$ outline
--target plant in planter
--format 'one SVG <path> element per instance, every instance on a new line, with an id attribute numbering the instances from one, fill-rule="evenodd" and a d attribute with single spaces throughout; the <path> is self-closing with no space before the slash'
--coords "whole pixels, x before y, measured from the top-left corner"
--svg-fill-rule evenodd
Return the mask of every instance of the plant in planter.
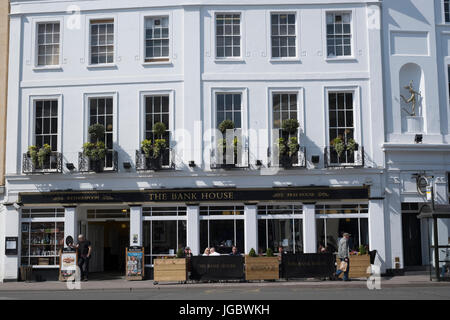
<path id="1" fill-rule="evenodd" d="M 249 252 L 249 256 L 252 257 L 258 257 L 258 254 L 257 256 L 256 252 L 254 248 L 251 248 Z"/>
<path id="2" fill-rule="evenodd" d="M 96 142 L 88 142 L 84 143 L 83 148 L 83 154 L 90 159 L 92 165 L 95 172 L 99 172 L 103 171 L 105 156 L 106 158 L 106 147 L 104 141 L 103 143 L 105 133 L 105 129 L 103 125 L 99 124 L 95 124 L 90 126 L 88 130 L 91 140 Z"/>
<path id="3" fill-rule="evenodd" d="M 273 250 L 270 248 L 269 247 L 266 251 L 266 257 L 274 257 Z"/>
<path id="4" fill-rule="evenodd" d="M 28 150 L 27 154 L 28 156 L 31 160 L 34 167 L 36 167 L 38 163 L 38 148 L 36 146 L 32 145 L 28 147 Z"/>
<path id="5" fill-rule="evenodd" d="M 176 258 L 181 259 L 179 258 L 184 258 L 184 252 L 182 248 L 179 248 L 176 253 Z"/>
<path id="6" fill-rule="evenodd" d="M 299 127 L 299 123 L 297 119 L 287 119 L 282 122 L 282 128 L 283 132 L 289 135 L 293 135 L 296 134 Z"/>
<path id="7" fill-rule="evenodd" d="M 146 139 L 141 142 L 141 150 L 143 154 L 144 154 L 146 159 L 150 158 L 153 154 L 153 145 L 151 140 L 150 139 Z"/>
<path id="8" fill-rule="evenodd" d="M 346 150 L 346 146 L 344 142 L 340 137 L 336 137 L 336 138 L 332 140 L 331 144 L 336 152 L 339 158 L 340 156 L 341 158 L 342 153 Z"/>
<path id="9" fill-rule="evenodd" d="M 51 146 L 47 144 L 44 144 L 42 148 L 40 148 L 37 154 L 39 166 L 42 168 L 44 167 L 45 162 L 47 162 L 49 158 L 52 151 Z"/>
<path id="10" fill-rule="evenodd" d="M 232 146 L 227 145 L 227 139 L 219 139 L 218 144 L 218 148 L 222 153 L 223 160 L 222 161 L 224 165 L 230 165 L 232 166 L 238 163 L 237 159 L 238 151 L 240 147 L 240 142 L 237 136 L 234 136 Z M 227 130 L 234 130 L 235 126 L 232 120 L 224 120 L 223 122 L 219 124 L 219 130 L 225 138 Z M 232 147 L 233 149 L 233 162 L 232 164 L 228 164 L 226 154 L 227 156 L 227 149 Z"/>
<path id="11" fill-rule="evenodd" d="M 179 248 L 176 253 L 176 257 L 168 259 L 164 258 L 159 258 L 154 260 L 154 283 L 163 282 L 183 282 L 187 281 L 188 277 L 188 273 L 187 260 L 184 256 L 183 248 Z"/>
<path id="12" fill-rule="evenodd" d="M 146 167 L 149 169 L 157 170 L 161 168 L 161 163 L 162 155 L 163 151 L 167 148 L 167 141 L 163 137 L 166 132 L 166 127 L 164 123 L 159 122 L 154 124 L 153 129 L 154 134 L 156 138 L 153 142 L 149 139 L 146 139 L 141 142 L 141 152 L 145 155 L 146 161 Z"/>
<path id="13" fill-rule="evenodd" d="M 300 148 L 299 142 L 296 136 L 298 131 L 299 125 L 298 120 L 294 119 L 287 119 L 283 121 L 282 126 L 281 136 L 277 142 L 279 158 L 279 163 L 284 167 L 288 167 L 292 166 L 292 164 Z"/>
<path id="14" fill-rule="evenodd" d="M 348 139 L 346 147 L 346 150 L 352 152 L 352 153 L 359 149 L 359 146 L 353 138 L 349 138 L 351 139 Z"/>
<path id="15" fill-rule="evenodd" d="M 278 257 L 274 257 L 273 252 L 269 247 L 266 252 L 266 256 L 258 256 L 253 248 L 249 252 L 248 256 L 245 257 L 245 272 L 246 280 L 274 280 L 279 279 L 279 264 Z"/>

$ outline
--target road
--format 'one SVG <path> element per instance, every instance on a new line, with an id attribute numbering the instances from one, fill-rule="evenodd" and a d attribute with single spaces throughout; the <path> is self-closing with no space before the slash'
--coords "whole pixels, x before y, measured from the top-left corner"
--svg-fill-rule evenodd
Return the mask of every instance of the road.
<path id="1" fill-rule="evenodd" d="M 107 300 L 220 300 L 229 302 L 243 300 L 300 300 L 304 299 L 325 300 L 345 299 L 352 300 L 398 300 L 412 300 L 417 299 L 450 300 L 450 286 L 431 286 L 412 286 L 383 288 L 379 290 L 369 290 L 365 288 L 309 288 L 292 286 L 288 287 L 253 287 L 219 288 L 215 287 L 207 288 L 203 287 L 181 288 L 161 288 L 139 289 L 84 290 L 36 291 L 0 291 L 0 300 L 20 299 L 31 300 L 62 300 L 85 299 L 92 300 L 96 299 Z"/>

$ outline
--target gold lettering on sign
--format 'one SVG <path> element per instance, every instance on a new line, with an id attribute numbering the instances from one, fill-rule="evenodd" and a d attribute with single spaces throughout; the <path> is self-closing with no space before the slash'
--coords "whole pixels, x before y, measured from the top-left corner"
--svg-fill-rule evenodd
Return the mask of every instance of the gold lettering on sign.
<path id="1" fill-rule="evenodd" d="M 150 193 L 149 195 L 150 201 L 158 201 L 167 200 L 167 194 L 165 193 Z"/>

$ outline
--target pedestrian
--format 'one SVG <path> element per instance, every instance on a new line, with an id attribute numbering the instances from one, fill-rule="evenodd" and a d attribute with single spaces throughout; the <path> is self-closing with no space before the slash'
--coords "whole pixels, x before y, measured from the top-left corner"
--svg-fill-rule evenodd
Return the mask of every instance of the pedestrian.
<path id="1" fill-rule="evenodd" d="M 186 247 L 184 250 L 184 257 L 187 258 L 191 258 L 192 256 L 192 252 L 190 248 L 191 247 Z"/>
<path id="2" fill-rule="evenodd" d="M 336 274 L 336 278 L 339 278 L 340 274 L 344 271 L 344 276 L 343 280 L 345 281 L 349 281 L 349 276 L 348 278 L 350 266 L 349 257 L 349 242 L 350 234 L 348 233 L 344 233 L 342 238 L 340 239 L 338 247 L 338 257 L 340 258 L 341 262 L 346 262 L 347 264 L 345 271 L 341 270 L 342 269 L 337 270 Z"/>
<path id="3" fill-rule="evenodd" d="M 84 281 L 88 281 L 89 265 L 89 261 L 92 253 L 92 249 L 91 242 L 85 238 L 86 237 L 82 234 L 81 233 L 78 237 L 78 242 L 76 246 L 76 247 L 78 251 L 78 266 L 81 272 L 81 280 Z"/>

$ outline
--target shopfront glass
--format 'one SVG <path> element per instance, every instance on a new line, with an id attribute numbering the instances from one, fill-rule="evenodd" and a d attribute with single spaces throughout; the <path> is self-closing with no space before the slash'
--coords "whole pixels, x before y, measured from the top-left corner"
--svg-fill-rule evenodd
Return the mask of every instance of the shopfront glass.
<path id="1" fill-rule="evenodd" d="M 278 247 L 282 246 L 284 251 L 295 253 L 299 253 L 303 252 L 303 241 L 302 206 L 292 205 L 274 205 L 270 206 L 258 206 L 258 243 L 259 253 L 262 254 L 269 248 L 273 250 L 273 252 L 278 252 Z"/>
<path id="2" fill-rule="evenodd" d="M 200 241 L 201 253 L 203 253 L 206 248 L 214 247 L 217 252 L 221 254 L 230 254 L 233 245 L 237 246 L 239 252 L 244 253 L 244 206 L 205 206 L 200 208 Z"/>
<path id="3" fill-rule="evenodd" d="M 439 269 L 440 279 L 448 281 L 450 280 L 450 218 L 438 218 L 437 221 L 438 232 L 437 233 L 438 240 L 439 264 Z M 429 253 L 431 270 L 431 275 L 434 279 L 436 273 L 436 269 L 434 240 L 434 221 L 431 219 L 427 220 L 428 228 L 428 235 Z"/>
<path id="4" fill-rule="evenodd" d="M 145 252 L 145 265 L 153 265 L 154 259 L 169 256 L 175 256 L 178 250 L 186 247 L 186 207 L 156 207 L 152 208 L 143 208 L 143 241 Z"/>
<path id="5" fill-rule="evenodd" d="M 349 241 L 349 247 L 351 251 L 359 251 L 362 245 L 368 252 L 369 244 L 368 217 L 368 205 L 364 204 L 348 204 L 342 205 L 320 205 L 316 206 L 316 219 L 317 241 L 318 252 L 325 250 L 329 252 L 337 252 L 338 248 L 338 244 L 344 233 L 348 233 L 351 235 Z"/>
<path id="6" fill-rule="evenodd" d="M 59 251 L 64 247 L 64 208 L 51 209 L 22 209 L 21 236 L 21 266 L 38 266 L 42 267 L 49 266 L 59 266 Z"/>

